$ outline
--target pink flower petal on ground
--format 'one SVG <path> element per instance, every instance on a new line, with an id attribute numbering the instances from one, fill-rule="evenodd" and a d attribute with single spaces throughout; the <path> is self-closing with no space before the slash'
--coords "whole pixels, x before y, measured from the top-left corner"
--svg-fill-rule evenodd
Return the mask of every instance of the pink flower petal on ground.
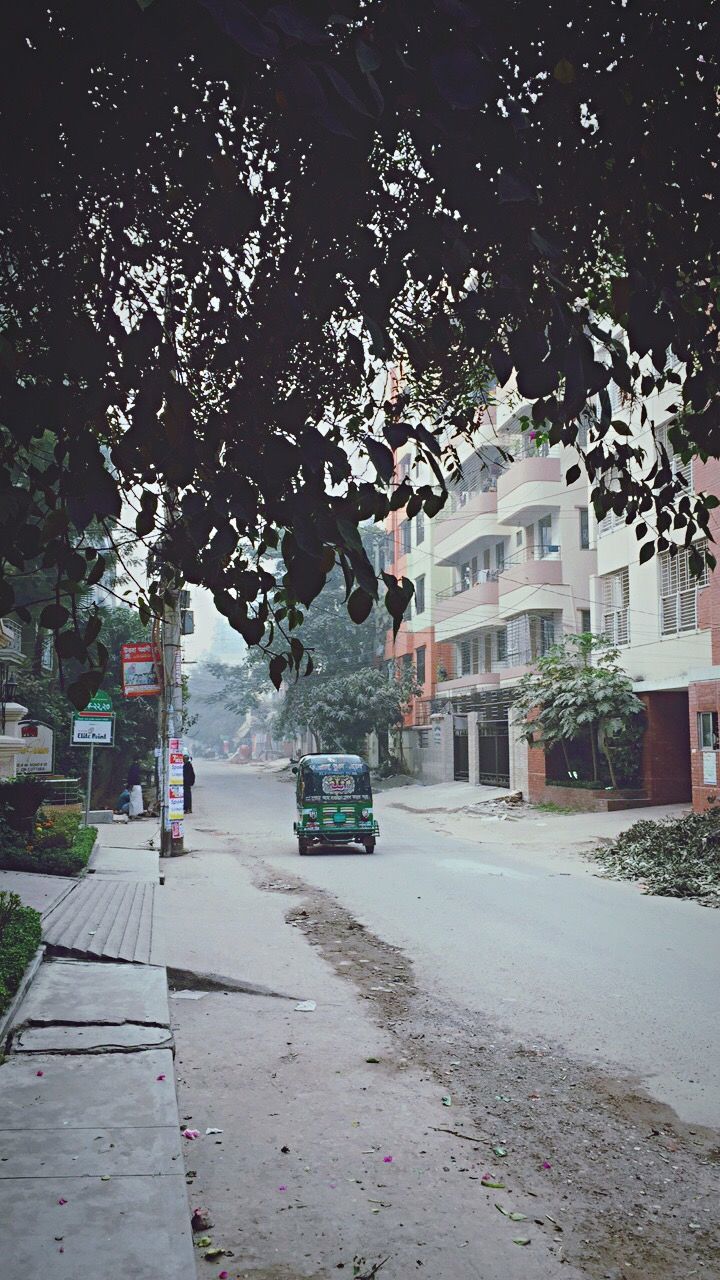
<path id="1" fill-rule="evenodd" d="M 287 1187 L 284 1185 L 282 1185 L 278 1187 L 278 1192 L 283 1192 L 287 1191 Z"/>
<path id="2" fill-rule="evenodd" d="M 58 1199 L 57 1203 L 60 1205 L 64 1205 L 68 1202 L 67 1201 L 66 1199 L 62 1197 Z"/>
<path id="3" fill-rule="evenodd" d="M 37 1078 L 38 1077 L 40 1077 L 44 1076 L 44 1072 L 42 1070 L 38 1070 L 36 1073 Z"/>
<path id="4" fill-rule="evenodd" d="M 166 1078 L 165 1074 L 161 1074 L 156 1077 L 157 1082 L 158 1081 L 164 1081 Z"/>
<path id="5" fill-rule="evenodd" d="M 229 1280 L 229 1274 L 226 1269 L 219 1273 L 218 1280 Z"/>
<path id="6" fill-rule="evenodd" d="M 388 1163 L 388 1164 L 393 1162 L 393 1157 L 392 1155 L 388 1155 L 383 1158 L 384 1163 Z"/>
<path id="7" fill-rule="evenodd" d="M 548 1169 L 552 1168 L 552 1166 L 550 1162 L 546 1161 L 544 1161 L 542 1165 L 543 1170 L 544 1169 Z"/>
<path id="8" fill-rule="evenodd" d="M 194 1129 L 185 1129 L 182 1134 L 183 1137 L 189 1140 L 193 1140 L 197 1139 L 200 1135 L 199 1131 Z"/>

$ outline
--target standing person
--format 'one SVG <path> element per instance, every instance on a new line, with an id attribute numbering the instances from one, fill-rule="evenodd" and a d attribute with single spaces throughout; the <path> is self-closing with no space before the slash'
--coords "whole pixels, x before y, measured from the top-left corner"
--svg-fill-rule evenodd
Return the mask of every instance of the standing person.
<path id="1" fill-rule="evenodd" d="M 189 755 L 185 754 L 183 758 L 183 777 L 184 799 L 184 813 L 192 813 L 192 788 L 195 784 L 196 779 L 194 769 Z"/>
<path id="2" fill-rule="evenodd" d="M 141 783 L 142 779 L 139 761 L 135 758 L 129 768 L 127 778 L 127 788 L 130 794 L 129 813 L 130 818 L 138 817 L 142 814 L 144 807 Z"/>

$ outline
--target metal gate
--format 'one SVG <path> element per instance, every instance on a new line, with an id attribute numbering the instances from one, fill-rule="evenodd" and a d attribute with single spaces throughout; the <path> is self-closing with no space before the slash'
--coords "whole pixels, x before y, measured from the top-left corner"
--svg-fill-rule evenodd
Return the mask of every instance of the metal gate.
<path id="1" fill-rule="evenodd" d="M 503 720 L 483 721 L 478 722 L 478 782 L 508 787 L 510 783 L 509 732 L 507 714 Z"/>
<path id="2" fill-rule="evenodd" d="M 467 716 L 459 715 L 453 715 L 454 780 L 469 781 L 469 759 L 468 726 Z"/>

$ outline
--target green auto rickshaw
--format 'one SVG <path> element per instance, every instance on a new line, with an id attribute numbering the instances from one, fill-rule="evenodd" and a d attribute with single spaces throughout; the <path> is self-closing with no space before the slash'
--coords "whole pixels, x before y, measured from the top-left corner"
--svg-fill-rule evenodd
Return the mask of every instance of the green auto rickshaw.
<path id="1" fill-rule="evenodd" d="M 369 855 L 374 852 L 379 829 L 373 815 L 372 790 L 368 765 L 358 755 L 346 755 L 320 753 L 303 755 L 292 771 L 297 774 L 297 820 L 292 827 L 298 839 L 299 854 L 306 855 L 312 845 L 361 843 Z"/>

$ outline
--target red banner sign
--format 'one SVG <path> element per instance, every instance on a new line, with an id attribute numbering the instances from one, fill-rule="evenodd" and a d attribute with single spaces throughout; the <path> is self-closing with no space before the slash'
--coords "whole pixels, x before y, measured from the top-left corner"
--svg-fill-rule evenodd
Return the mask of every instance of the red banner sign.
<path id="1" fill-rule="evenodd" d="M 121 647 L 122 681 L 124 697 L 152 696 L 160 694 L 162 686 L 161 661 L 161 654 L 158 646 L 147 642 L 125 643 Z"/>

